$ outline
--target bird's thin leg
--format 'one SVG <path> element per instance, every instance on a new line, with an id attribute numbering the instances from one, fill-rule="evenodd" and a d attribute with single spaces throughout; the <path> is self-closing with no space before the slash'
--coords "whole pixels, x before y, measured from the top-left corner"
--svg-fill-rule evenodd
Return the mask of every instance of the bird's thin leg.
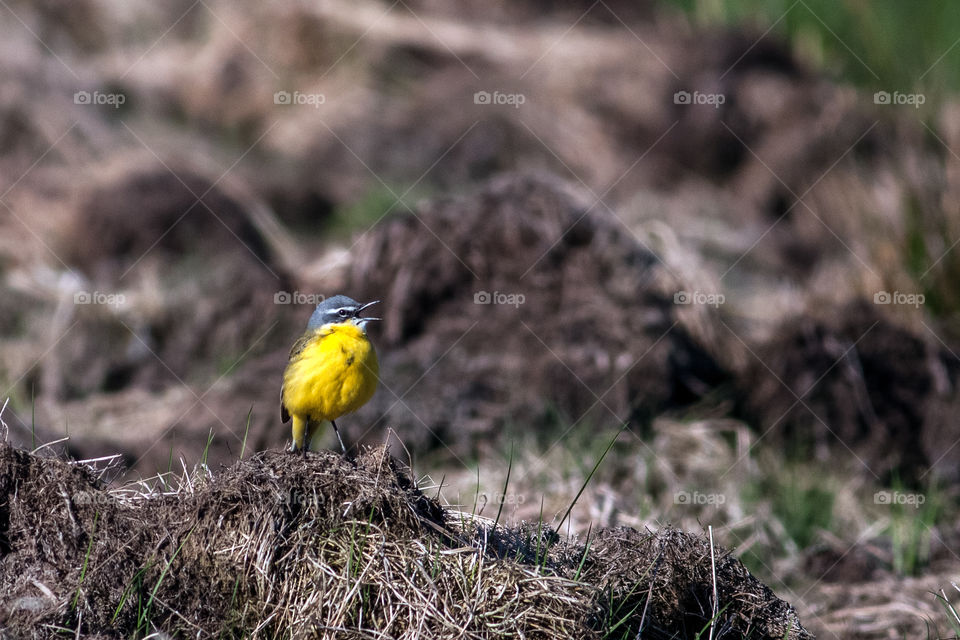
<path id="1" fill-rule="evenodd" d="M 305 425 L 304 432 L 302 436 L 302 441 L 301 452 L 304 459 L 307 457 L 307 452 L 310 447 L 311 439 L 311 434 L 314 428 L 314 422 L 308 418 L 305 421 Z"/>
<path id="2" fill-rule="evenodd" d="M 304 455 L 307 443 L 305 437 L 309 424 L 309 419 L 295 415 L 291 417 L 293 418 L 292 431 L 293 441 L 291 451 L 296 452 L 299 447 L 304 450 Z"/>
<path id="3" fill-rule="evenodd" d="M 346 455 L 347 451 L 345 447 L 342 439 L 340 435 L 339 430 L 334 420 L 330 420 L 341 446 L 343 454 Z"/>

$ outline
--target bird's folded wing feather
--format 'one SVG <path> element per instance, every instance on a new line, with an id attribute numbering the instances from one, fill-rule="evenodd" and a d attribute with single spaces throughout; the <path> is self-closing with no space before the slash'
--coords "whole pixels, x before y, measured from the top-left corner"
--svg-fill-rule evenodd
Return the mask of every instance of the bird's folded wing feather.
<path id="1" fill-rule="evenodd" d="M 300 337 L 291 348 L 288 359 L 288 365 L 297 360 L 302 352 L 313 338 L 317 337 L 316 333 L 310 332 Z M 287 409 L 283 403 L 283 397 L 284 385 L 281 384 L 280 396 L 281 422 L 285 423 L 289 421 L 290 415 Z"/>

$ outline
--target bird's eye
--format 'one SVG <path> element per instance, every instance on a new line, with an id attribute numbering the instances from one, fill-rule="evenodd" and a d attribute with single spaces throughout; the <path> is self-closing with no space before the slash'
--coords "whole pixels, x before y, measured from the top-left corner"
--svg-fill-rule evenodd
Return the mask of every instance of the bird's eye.
<path id="1" fill-rule="evenodd" d="M 341 309 L 338 310 L 338 315 L 341 317 L 346 317 L 348 314 L 346 309 L 341 308 Z"/>

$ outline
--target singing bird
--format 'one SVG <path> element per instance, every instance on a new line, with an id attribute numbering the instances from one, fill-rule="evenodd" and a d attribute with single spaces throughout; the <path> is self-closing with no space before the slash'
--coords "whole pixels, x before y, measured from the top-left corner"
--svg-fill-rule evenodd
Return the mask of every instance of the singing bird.
<path id="1" fill-rule="evenodd" d="M 305 453 L 316 433 L 327 420 L 331 423 L 345 454 L 346 450 L 335 420 L 360 408 L 373 396 L 378 383 L 379 367 L 375 350 L 366 333 L 366 324 L 379 318 L 361 317 L 360 313 L 378 301 L 361 304 L 344 295 L 336 295 L 318 304 L 309 321 L 305 332 L 291 348 L 281 387 L 281 419 L 284 424 L 292 418 L 293 450 L 301 450 Z"/>

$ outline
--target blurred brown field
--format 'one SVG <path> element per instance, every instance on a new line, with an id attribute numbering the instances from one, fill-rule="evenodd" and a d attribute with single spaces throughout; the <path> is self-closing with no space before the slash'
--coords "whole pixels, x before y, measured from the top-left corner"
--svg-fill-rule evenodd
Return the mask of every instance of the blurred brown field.
<path id="1" fill-rule="evenodd" d="M 148 6 L 105 0 L 6 3 L 0 9 L 0 374 L 7 439 L 18 446 L 82 460 L 120 454 L 125 464 L 114 484 L 206 461 L 211 468 L 290 441 L 276 407 L 286 355 L 321 295 L 380 299 L 384 322 L 371 332 L 381 360 L 381 387 L 371 403 L 338 423 L 355 446 L 388 443 L 443 500 L 488 517 L 501 505 L 511 522 L 559 519 L 617 429 L 626 427 L 566 523 L 569 533 L 614 526 L 713 530 L 823 638 L 880 638 L 956 632 L 935 593 L 956 579 L 960 380 L 960 288 L 960 111 L 951 92 L 884 83 L 894 62 L 856 43 L 848 47 L 876 77 L 871 85 L 836 74 L 830 59 L 811 54 L 809 33 L 699 19 L 708 11 L 650 2 L 505 3 L 454 9 L 441 2 L 174 2 Z M 848 27 L 826 12 L 822 24 L 842 41 Z M 937 64 L 955 65 L 949 50 L 929 55 L 930 78 Z M 789 25 L 796 10 L 818 15 L 819 3 L 784 6 Z"/>

